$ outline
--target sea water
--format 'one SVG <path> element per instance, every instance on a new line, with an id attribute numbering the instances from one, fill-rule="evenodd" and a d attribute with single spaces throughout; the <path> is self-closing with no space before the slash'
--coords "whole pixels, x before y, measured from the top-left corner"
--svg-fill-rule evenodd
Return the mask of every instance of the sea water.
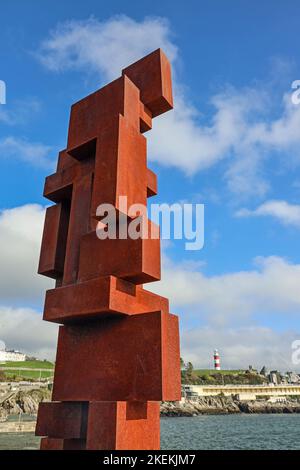
<path id="1" fill-rule="evenodd" d="M 300 449 L 300 414 L 239 414 L 237 415 L 203 415 L 195 417 L 174 417 L 161 419 L 161 448 L 167 450 L 211 450 L 222 449 L 226 450 L 245 449 Z M 39 438 L 30 433 L 0 434 L 0 449 L 37 449 L 39 445 Z"/>

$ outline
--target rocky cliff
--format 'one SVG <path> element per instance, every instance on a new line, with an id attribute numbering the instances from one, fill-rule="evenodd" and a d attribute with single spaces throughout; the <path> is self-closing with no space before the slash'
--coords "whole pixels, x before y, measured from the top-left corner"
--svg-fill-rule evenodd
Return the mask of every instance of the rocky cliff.
<path id="1" fill-rule="evenodd" d="M 161 405 L 161 416 L 196 416 L 202 414 L 216 414 L 249 413 L 300 413 L 300 398 L 290 398 L 280 404 L 280 402 L 272 403 L 267 400 L 241 401 L 228 397 L 203 397 L 193 401 L 171 402 L 163 402 Z"/>
<path id="2" fill-rule="evenodd" d="M 8 393 L 7 398 L 3 397 L 2 399 L 0 396 L 0 421 L 5 421 L 9 414 L 18 414 L 22 413 L 27 414 L 37 414 L 38 406 L 41 401 L 45 401 L 50 400 L 51 396 L 51 392 L 46 388 L 42 388 L 40 389 L 35 389 L 28 391 L 18 391 L 14 393 Z"/>
<path id="3" fill-rule="evenodd" d="M 272 403 L 266 400 L 246 401 L 240 401 L 230 397 L 203 397 L 193 401 L 171 402 L 163 402 L 161 405 L 161 416 L 196 416 L 202 414 L 221 414 L 244 413 L 300 413 L 300 398 L 290 398 L 286 401 L 282 403 Z M 19 391 L 9 396 L 0 403 L 0 421 L 5 421 L 9 414 L 15 415 L 20 413 L 31 414 L 36 414 L 39 402 L 51 400 L 51 393 L 47 388 L 28 391 Z"/>

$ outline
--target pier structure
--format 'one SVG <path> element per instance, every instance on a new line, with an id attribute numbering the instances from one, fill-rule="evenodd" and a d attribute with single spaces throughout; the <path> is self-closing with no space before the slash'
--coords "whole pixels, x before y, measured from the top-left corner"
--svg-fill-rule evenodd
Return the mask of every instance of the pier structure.
<path id="1" fill-rule="evenodd" d="M 74 104 L 71 109 L 67 148 L 60 152 L 56 172 L 46 178 L 44 196 L 54 203 L 46 212 L 39 267 L 39 273 L 56 280 L 55 288 L 46 292 L 43 320 L 60 324 L 54 378 L 52 402 L 40 404 L 35 434 L 42 436 L 41 449 L 158 449 L 160 445 L 160 401 L 178 401 L 181 395 L 178 318 L 169 312 L 169 300 L 145 289 L 142 285 L 160 279 L 160 249 L 159 228 L 142 214 L 140 207 L 147 207 L 147 198 L 157 194 L 157 177 L 147 166 L 147 147 L 144 133 L 152 128 L 152 119 L 173 107 L 170 63 L 164 53 L 159 49 L 126 68 L 119 78 Z M 99 208 L 102 204 L 115 208 L 115 233 L 128 233 L 130 224 L 151 228 L 149 237 L 107 236 L 112 223 Z M 127 206 L 119 202 L 126 196 Z M 139 207 L 135 213 L 131 207 Z"/>

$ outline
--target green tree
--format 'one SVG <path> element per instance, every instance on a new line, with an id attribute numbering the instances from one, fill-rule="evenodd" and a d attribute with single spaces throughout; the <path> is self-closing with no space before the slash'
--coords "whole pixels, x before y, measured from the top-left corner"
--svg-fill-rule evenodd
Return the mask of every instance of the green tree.
<path id="1" fill-rule="evenodd" d="M 193 363 L 189 362 L 186 364 L 185 371 L 185 383 L 188 384 L 196 384 L 199 382 L 197 374 L 194 371 Z"/>

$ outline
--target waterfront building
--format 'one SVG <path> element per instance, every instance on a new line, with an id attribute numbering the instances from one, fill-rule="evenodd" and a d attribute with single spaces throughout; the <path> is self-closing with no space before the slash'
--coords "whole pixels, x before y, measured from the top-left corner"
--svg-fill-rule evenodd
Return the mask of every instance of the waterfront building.
<path id="1" fill-rule="evenodd" d="M 0 362 L 6 362 L 10 361 L 17 362 L 24 362 L 26 359 L 26 355 L 18 351 L 14 350 L 9 350 L 3 349 L 5 350 L 0 350 Z"/>
<path id="2" fill-rule="evenodd" d="M 278 372 L 276 371 L 270 371 L 269 378 L 269 382 L 275 385 L 279 384 L 278 383 Z"/>
<path id="3" fill-rule="evenodd" d="M 290 396 L 300 396 L 300 385 L 294 384 L 282 384 L 278 385 L 272 384 L 248 385 L 233 384 L 231 385 L 202 385 L 182 384 L 182 396 L 191 400 L 196 400 L 201 397 L 218 396 L 234 396 L 241 401 L 246 400 L 246 401 L 258 399 L 264 397 L 276 399 L 279 399 Z"/>

